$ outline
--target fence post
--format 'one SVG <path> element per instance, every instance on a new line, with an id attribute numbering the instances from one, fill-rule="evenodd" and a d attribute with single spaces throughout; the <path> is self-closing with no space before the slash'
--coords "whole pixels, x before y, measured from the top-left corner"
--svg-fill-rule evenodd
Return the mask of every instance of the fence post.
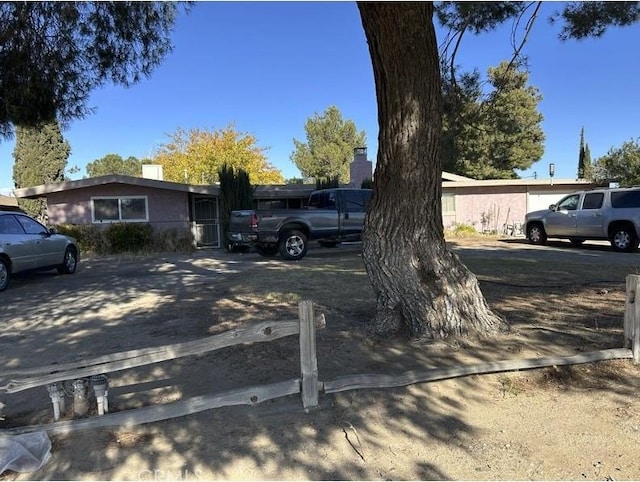
<path id="1" fill-rule="evenodd" d="M 308 300 L 303 300 L 299 304 L 300 338 L 300 355 L 302 384 L 301 388 L 303 405 L 305 409 L 318 406 L 318 373 L 316 351 L 316 344 L 313 302 Z"/>
<path id="2" fill-rule="evenodd" d="M 623 348 L 630 348 L 632 351 L 634 364 L 640 364 L 640 275 L 627 275 L 626 282 L 625 314 L 624 317 L 624 344 Z"/>

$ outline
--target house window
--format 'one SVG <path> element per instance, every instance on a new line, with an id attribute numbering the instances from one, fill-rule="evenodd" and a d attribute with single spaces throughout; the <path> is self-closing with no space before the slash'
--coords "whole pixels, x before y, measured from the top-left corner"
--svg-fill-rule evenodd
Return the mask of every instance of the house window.
<path id="1" fill-rule="evenodd" d="M 91 199 L 93 222 L 98 223 L 123 222 L 148 222 L 148 204 L 147 197 L 143 196 L 122 196 L 120 197 L 96 197 Z"/>
<path id="2" fill-rule="evenodd" d="M 455 204 L 455 195 L 451 193 L 443 193 L 441 198 L 442 204 L 442 214 L 455 214 L 456 209 Z"/>

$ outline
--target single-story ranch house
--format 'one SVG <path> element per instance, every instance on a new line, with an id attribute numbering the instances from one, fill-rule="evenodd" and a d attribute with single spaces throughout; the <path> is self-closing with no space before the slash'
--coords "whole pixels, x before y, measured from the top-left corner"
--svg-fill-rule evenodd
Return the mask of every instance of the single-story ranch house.
<path id="1" fill-rule="evenodd" d="M 99 177 L 49 184 L 14 190 L 17 198 L 47 198 L 49 224 L 104 224 L 116 222 L 148 222 L 157 230 L 172 228 L 190 230 L 198 247 L 222 247 L 219 219 L 219 187 L 215 185 L 192 185 L 147 178 L 118 175 L 109 175 Z M 570 192 L 595 186 L 584 181 L 568 180 L 475 180 L 443 172 L 442 190 L 443 223 L 446 228 L 461 224 L 473 226 L 479 232 L 503 232 L 508 227 L 510 234 L 517 234 L 527 212 L 544 208 Z M 254 193 L 254 207 L 261 209 L 303 208 L 316 185 L 282 185 L 257 186 Z"/>

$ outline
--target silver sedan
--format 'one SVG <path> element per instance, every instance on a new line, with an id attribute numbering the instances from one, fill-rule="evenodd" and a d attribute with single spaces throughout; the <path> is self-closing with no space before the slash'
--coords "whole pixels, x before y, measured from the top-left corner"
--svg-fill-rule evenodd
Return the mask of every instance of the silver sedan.
<path id="1" fill-rule="evenodd" d="M 53 228 L 47 229 L 44 225 L 32 218 L 22 213 L 9 211 L 0 211 L 0 291 L 6 290 L 13 273 L 34 270 L 56 269 L 62 274 L 71 274 L 75 272 L 79 257 L 79 249 L 75 239 L 58 233 Z"/>

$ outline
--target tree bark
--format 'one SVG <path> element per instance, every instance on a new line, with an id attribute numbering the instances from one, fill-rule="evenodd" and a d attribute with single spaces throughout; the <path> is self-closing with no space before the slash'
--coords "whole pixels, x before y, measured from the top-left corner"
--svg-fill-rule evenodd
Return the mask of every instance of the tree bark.
<path id="1" fill-rule="evenodd" d="M 471 334 L 487 335 L 506 328 L 506 322 L 489 309 L 475 277 L 446 246 L 441 213 L 441 190 L 442 169 L 440 155 L 442 112 L 441 81 L 437 43 L 432 18 L 434 6 L 430 3 L 387 3 L 371 2 L 358 5 L 372 60 L 378 105 L 379 147 L 374 178 L 374 191 L 363 231 L 363 259 L 377 297 L 376 316 L 371 325 L 377 335 L 387 336 L 406 329 L 412 337 L 442 338 Z"/>

